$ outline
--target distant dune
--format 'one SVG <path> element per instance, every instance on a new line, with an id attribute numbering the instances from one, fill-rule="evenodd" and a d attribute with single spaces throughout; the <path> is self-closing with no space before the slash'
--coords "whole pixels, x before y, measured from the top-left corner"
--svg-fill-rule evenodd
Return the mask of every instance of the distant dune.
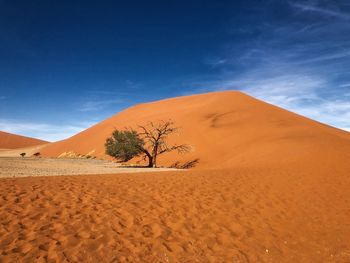
<path id="1" fill-rule="evenodd" d="M 9 133 L 0 131 L 0 149 L 14 149 L 27 147 L 40 145 L 48 143 L 49 142 L 33 138 L 23 136 Z"/>
<path id="2" fill-rule="evenodd" d="M 148 121 L 153 121 L 171 119 L 181 128 L 179 133 L 171 137 L 171 141 L 192 145 L 192 150 L 190 154 L 181 155 L 170 153 L 161 157 L 159 161 L 159 165 L 170 165 L 177 161 L 184 163 L 192 160 L 199 159 L 198 168 L 265 167 L 271 166 L 284 168 L 289 167 L 308 169 L 319 169 L 330 168 L 337 164 L 337 169 L 346 169 L 350 167 L 347 163 L 350 158 L 350 133 L 322 124 L 269 104 L 237 91 L 224 91 L 169 99 L 133 106 L 68 139 L 48 145 L 42 152 L 45 156 L 57 156 L 64 152 L 72 151 L 81 154 L 86 154 L 93 151 L 95 156 L 104 158 L 104 142 L 114 128 L 135 127 L 136 124 L 143 124 Z"/>

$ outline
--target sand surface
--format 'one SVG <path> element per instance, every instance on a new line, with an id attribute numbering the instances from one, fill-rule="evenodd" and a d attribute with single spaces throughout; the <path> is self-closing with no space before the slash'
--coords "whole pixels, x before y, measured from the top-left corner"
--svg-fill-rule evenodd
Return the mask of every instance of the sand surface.
<path id="1" fill-rule="evenodd" d="M 348 175 L 293 174 L 281 171 L 243 170 L 226 170 L 204 171 L 173 172 L 140 174 L 125 174 L 90 176 L 34 177 L 0 179 L 0 262 L 309 262 L 350 262 L 350 210 L 349 179 Z"/>
<path id="2" fill-rule="evenodd" d="M 48 143 L 47 142 L 47 141 L 37 139 L 19 135 L 9 133 L 1 131 L 0 132 L 0 149 L 11 149 L 27 147 L 39 145 Z"/>
<path id="3" fill-rule="evenodd" d="M 45 176 L 64 175 L 73 175 L 96 174 L 108 174 L 125 173 L 146 172 L 169 171 L 181 171 L 177 169 L 165 168 L 150 168 L 124 167 L 116 163 L 103 160 L 85 159 L 79 159 L 35 158 L 14 158 L 10 157 L 8 158 L 0 158 L 0 178 L 9 177 Z"/>
<path id="4" fill-rule="evenodd" d="M 64 152 L 72 151 L 81 154 L 86 154 L 93 151 L 95 155 L 101 158 L 105 157 L 104 143 L 107 137 L 111 135 L 114 128 L 136 127 L 136 124 L 143 124 L 148 121 L 155 121 L 171 119 L 180 127 L 179 132 L 168 138 L 170 142 L 189 145 L 193 148 L 190 153 L 181 155 L 174 153 L 164 154 L 157 159 L 160 165 L 168 166 L 176 162 L 184 163 L 198 159 L 195 169 L 208 168 L 221 168 L 261 166 L 303 166 L 307 169 L 321 166 L 326 168 L 330 165 L 344 166 L 350 159 L 350 133 L 317 122 L 253 98 L 240 92 L 226 91 L 175 98 L 133 106 L 66 140 L 50 144 L 42 150 L 43 155 L 55 157 Z"/>

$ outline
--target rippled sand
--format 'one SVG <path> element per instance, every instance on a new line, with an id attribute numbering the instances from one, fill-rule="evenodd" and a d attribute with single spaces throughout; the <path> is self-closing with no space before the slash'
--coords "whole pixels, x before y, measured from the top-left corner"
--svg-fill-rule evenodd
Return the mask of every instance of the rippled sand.
<path id="1" fill-rule="evenodd" d="M 0 262 L 85 262 L 350 262 L 350 216 L 349 179 L 347 174 L 335 176 L 255 170 L 229 170 L 203 171 L 83 176 L 9 178 L 0 180 Z"/>

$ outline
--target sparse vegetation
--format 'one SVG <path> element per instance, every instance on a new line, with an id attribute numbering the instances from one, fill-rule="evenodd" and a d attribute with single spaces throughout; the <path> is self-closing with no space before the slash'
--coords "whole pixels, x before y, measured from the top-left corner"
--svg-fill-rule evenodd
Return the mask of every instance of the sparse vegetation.
<path id="1" fill-rule="evenodd" d="M 59 154 L 57 158 L 68 159 L 95 159 L 96 157 L 90 154 L 85 154 L 87 155 L 77 153 L 72 151 L 67 151 L 69 152 L 64 152 L 60 154 Z"/>
<path id="2" fill-rule="evenodd" d="M 118 160 L 122 162 L 128 161 L 134 157 L 140 155 L 143 151 L 145 142 L 140 138 L 138 133 L 134 130 L 128 130 L 122 131 L 116 130 L 112 133 L 112 137 L 107 138 L 105 145 L 107 154 L 114 157 Z"/>
<path id="3" fill-rule="evenodd" d="M 23 158 L 24 158 L 26 154 L 27 153 L 23 152 L 19 155 Z"/>
<path id="4" fill-rule="evenodd" d="M 106 139 L 105 145 L 107 154 L 114 157 L 121 162 L 126 162 L 137 156 L 143 155 L 144 160 L 148 159 L 148 167 L 157 167 L 157 157 L 162 154 L 167 152 L 176 151 L 180 153 L 188 152 L 190 147 L 184 144 L 178 145 L 170 145 L 167 143 L 167 139 L 170 134 L 175 133 L 178 129 L 172 121 L 161 121 L 157 123 L 150 122 L 146 125 L 138 125 L 139 131 L 138 133 L 136 130 L 130 129 L 122 131 L 116 130 L 112 133 L 112 137 Z"/>
<path id="5" fill-rule="evenodd" d="M 37 152 L 33 154 L 33 156 L 38 157 L 40 157 L 41 153 L 40 155 L 40 152 Z"/>

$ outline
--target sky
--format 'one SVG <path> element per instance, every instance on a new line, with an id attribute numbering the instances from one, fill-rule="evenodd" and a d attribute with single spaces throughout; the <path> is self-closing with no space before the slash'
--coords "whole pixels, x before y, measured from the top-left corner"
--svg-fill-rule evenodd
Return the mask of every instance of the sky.
<path id="1" fill-rule="evenodd" d="M 225 90 L 240 90 L 257 98 L 327 124 L 350 131 L 350 2 L 346 0 L 313 0 L 291 1 L 280 0 L 190 1 L 94 1 L 0 0 L 0 130 L 53 141 L 64 139 L 97 123 L 134 104 L 178 96 Z"/>

